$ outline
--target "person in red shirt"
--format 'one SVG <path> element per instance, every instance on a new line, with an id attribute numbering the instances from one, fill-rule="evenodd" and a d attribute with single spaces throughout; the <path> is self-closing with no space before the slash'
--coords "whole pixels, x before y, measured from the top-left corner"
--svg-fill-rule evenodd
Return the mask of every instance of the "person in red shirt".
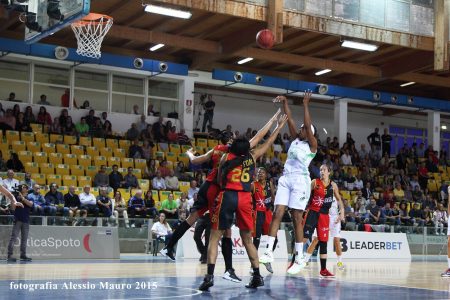
<path id="1" fill-rule="evenodd" d="M 70 103 L 70 89 L 65 89 L 65 91 L 63 95 L 61 97 L 61 106 L 64 107 L 69 107 Z M 78 108 L 75 99 L 73 99 L 73 106 L 74 108 Z"/>
<path id="2" fill-rule="evenodd" d="M 52 125 L 52 119 L 49 113 L 47 112 L 45 107 L 43 106 L 41 106 L 39 112 L 37 116 L 37 123 L 50 126 Z"/>

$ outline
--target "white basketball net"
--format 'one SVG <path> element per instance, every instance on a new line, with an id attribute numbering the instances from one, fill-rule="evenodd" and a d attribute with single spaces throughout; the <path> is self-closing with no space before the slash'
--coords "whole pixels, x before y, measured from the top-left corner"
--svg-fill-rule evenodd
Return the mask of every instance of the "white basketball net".
<path id="1" fill-rule="evenodd" d="M 103 15 L 98 15 L 98 18 L 94 19 L 89 18 L 85 18 L 80 21 L 72 23 L 71 26 L 75 34 L 78 43 L 77 54 L 88 57 L 97 59 L 101 57 L 101 45 L 104 38 L 107 33 L 111 27 L 113 23 L 113 18 Z"/>

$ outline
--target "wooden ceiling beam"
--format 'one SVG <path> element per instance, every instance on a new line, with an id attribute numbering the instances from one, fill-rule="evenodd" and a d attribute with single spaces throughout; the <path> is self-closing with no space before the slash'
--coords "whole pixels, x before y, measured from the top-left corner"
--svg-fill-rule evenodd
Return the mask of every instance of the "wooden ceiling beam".
<path id="1" fill-rule="evenodd" d="M 434 34 L 435 32 L 434 55 L 434 70 L 440 71 L 445 70 L 445 71 L 449 70 L 449 18 L 450 4 L 448 0 L 435 0 L 434 5 L 435 3 L 434 15 L 435 13 L 435 27 Z"/>
<path id="2" fill-rule="evenodd" d="M 412 55 L 405 55 L 404 57 L 391 60 L 387 61 L 382 67 L 381 65 L 382 77 L 394 77 L 406 73 L 417 71 L 427 67 L 433 65 L 433 53 L 429 52 L 422 51 Z"/>
<path id="3" fill-rule="evenodd" d="M 274 40 L 275 44 L 279 44 L 283 42 L 283 0 L 268 0 L 267 24 L 267 28 L 272 31 L 274 36 Z"/>
<path id="4" fill-rule="evenodd" d="M 337 20 L 321 17 L 308 15 L 298 12 L 284 10 L 283 25 L 297 28 L 302 30 L 311 31 L 340 36 L 361 39 L 378 43 L 382 43 L 395 45 L 429 51 L 434 51 L 434 38 L 385 29 L 381 29 L 358 24 L 347 23 L 341 20 Z M 195 9 L 207 11 L 214 13 L 229 15 L 244 18 L 261 21 L 266 21 L 267 8 L 263 6 L 229 0 L 213 0 L 203 1 L 181 0 L 154 0 L 160 2 L 185 7 L 191 9 Z"/>

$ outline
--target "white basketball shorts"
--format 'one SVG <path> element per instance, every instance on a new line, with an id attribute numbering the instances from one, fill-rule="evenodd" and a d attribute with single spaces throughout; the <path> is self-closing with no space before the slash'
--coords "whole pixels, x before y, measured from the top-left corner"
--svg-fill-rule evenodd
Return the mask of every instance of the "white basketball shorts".
<path id="1" fill-rule="evenodd" d="M 292 173 L 281 176 L 278 182 L 278 186 L 276 195 L 274 205 L 282 205 L 287 206 L 292 209 L 305 210 L 310 197 L 311 189 L 311 178 L 307 175 L 296 173 Z"/>
<path id="2" fill-rule="evenodd" d="M 329 238 L 340 238 L 341 228 L 341 222 L 335 223 L 338 218 L 338 216 L 335 216 L 329 215 L 330 220 L 329 227 Z M 313 234 L 313 237 L 317 237 L 317 231 L 316 228 Z"/>

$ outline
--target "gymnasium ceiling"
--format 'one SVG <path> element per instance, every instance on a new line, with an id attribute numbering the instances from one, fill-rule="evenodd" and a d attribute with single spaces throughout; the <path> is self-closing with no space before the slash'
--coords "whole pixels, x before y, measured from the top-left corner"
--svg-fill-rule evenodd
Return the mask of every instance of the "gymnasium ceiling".
<path id="1" fill-rule="evenodd" d="M 267 27 L 265 20 L 266 11 L 263 7 L 229 0 L 160 0 L 154 1 L 185 9 L 189 8 L 193 15 L 189 20 L 177 19 L 144 12 L 141 0 L 92 0 L 91 11 L 111 15 L 114 19 L 114 25 L 103 42 L 102 51 L 112 53 L 188 64 L 191 70 L 210 71 L 215 68 L 227 69 L 301 80 L 325 83 L 411 95 L 450 100 L 450 73 L 446 71 L 434 71 L 434 38 L 414 35 L 366 27 L 361 25 L 345 24 L 336 30 L 336 21 L 290 12 L 284 14 L 283 42 L 268 50 L 259 49 L 255 43 L 255 35 L 259 30 Z M 381 46 L 376 52 L 359 51 L 340 47 L 341 36 L 339 30 L 350 35 L 357 31 L 366 35 L 368 40 Z M 0 36 L 17 39 L 23 39 L 24 25 L 18 21 L 17 13 L 7 14 L 0 9 Z M 64 29 L 45 39 L 41 42 L 76 48 L 76 41 L 70 27 Z M 162 42 L 167 45 L 156 52 L 149 52 L 149 47 Z M 334 71 L 321 76 L 315 76 L 314 73 L 327 67 Z M 255 60 L 243 65 L 238 65 L 236 61 L 249 56 Z M 400 84 L 414 80 L 415 85 L 401 88 Z"/>

